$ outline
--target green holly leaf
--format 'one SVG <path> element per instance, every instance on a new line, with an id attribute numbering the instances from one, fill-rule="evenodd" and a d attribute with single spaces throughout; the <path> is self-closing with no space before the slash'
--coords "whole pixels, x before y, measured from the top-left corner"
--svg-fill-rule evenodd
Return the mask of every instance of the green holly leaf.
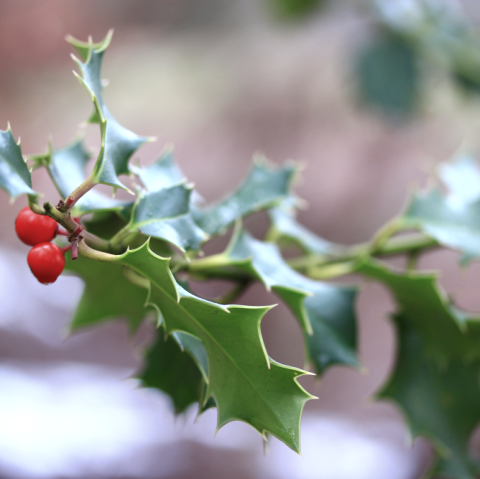
<path id="1" fill-rule="evenodd" d="M 478 384 L 480 362 L 476 360 L 470 363 L 464 360 L 454 359 L 442 364 L 425 354 L 423 339 L 412 324 L 416 320 L 404 313 L 394 317 L 396 327 L 398 344 L 395 368 L 391 377 L 377 397 L 395 401 L 405 413 L 413 436 L 423 436 L 432 440 L 439 456 L 438 460 L 430 472 L 432 476 L 448 477 L 454 479 L 475 479 L 480 470 L 468 454 L 468 447 L 470 436 L 480 421 L 480 391 Z"/>
<path id="2" fill-rule="evenodd" d="M 260 321 L 270 307 L 251 307 L 235 305 L 223 306 L 199 298 L 189 293 L 176 282 L 169 269 L 169 260 L 152 254 L 147 243 L 137 250 L 129 251 L 115 259 L 118 263 L 128 266 L 149 280 L 152 286 L 149 302 L 158 308 L 167 334 L 179 331 L 198 337 L 204 344 L 208 356 L 209 378 L 205 399 L 213 397 L 218 407 L 218 428 L 233 420 L 240 420 L 249 424 L 263 434 L 267 431 L 298 452 L 300 447 L 299 429 L 301 412 L 306 401 L 312 398 L 298 383 L 296 378 L 306 373 L 298 369 L 280 365 L 268 357 L 260 333 Z"/>
<path id="3" fill-rule="evenodd" d="M 267 3 L 273 14 L 282 20 L 293 21 L 297 21 L 309 16 L 316 12 L 324 4 L 324 0 L 267 0 Z"/>
<path id="4" fill-rule="evenodd" d="M 434 187 L 429 190 L 414 194 L 402 220 L 405 227 L 417 229 L 446 246 L 457 250 L 463 253 L 463 262 L 480 257 L 480 191 L 478 184 L 480 177 L 480 172 L 475 160 L 470 157 L 463 157 L 454 163 L 442 165 L 438 174 L 449 190 L 447 194 L 443 194 L 438 187 Z"/>
<path id="5" fill-rule="evenodd" d="M 408 311 L 411 316 L 415 316 L 415 328 L 421 335 L 427 354 L 435 357 L 440 361 L 450 358 L 460 358 L 469 361 L 480 359 L 480 323 L 476 320 L 467 320 L 468 316 L 451 307 L 445 294 L 437 284 L 438 277 L 434 274 L 396 274 L 377 263 L 372 261 L 361 265 L 356 271 L 381 282 L 390 288 L 402 310 Z"/>
<path id="6" fill-rule="evenodd" d="M 451 202 L 437 189 L 431 189 L 430 191 L 418 193 L 414 195 L 406 212 L 402 219 L 406 228 L 414 228 L 435 239 L 441 244 L 464 253 L 466 259 L 480 258 L 480 201 L 467 204 L 459 204 Z"/>
<path id="7" fill-rule="evenodd" d="M 271 223 L 271 227 L 268 233 L 268 237 L 276 242 L 281 242 L 292 243 L 300 247 L 304 253 L 311 255 L 334 255 L 340 253 L 341 249 L 340 247 L 316 235 L 295 220 L 295 209 L 292 203 L 292 199 L 287 199 L 278 206 L 269 210 L 268 213 Z"/>
<path id="8" fill-rule="evenodd" d="M 82 42 L 71 37 L 67 39 L 77 50 L 83 61 L 73 57 L 81 71 L 81 76 L 76 75 L 90 94 L 96 110 L 88 121 L 92 123 L 98 123 L 101 129 L 102 147 L 95 165 L 92 178 L 97 182 L 128 190 L 120 181 L 118 176 L 129 174 L 128 162 L 134 152 L 149 139 L 137 135 L 120 125 L 111 114 L 105 105 L 102 93 L 103 87 L 101 77 L 101 68 L 104 54 L 110 43 L 113 33 L 111 30 L 102 42 L 95 44 Z"/>
<path id="9" fill-rule="evenodd" d="M 469 439 L 480 420 L 480 391 L 479 387 L 480 359 L 480 321 L 452 307 L 436 283 L 438 278 L 434 275 L 401 274 L 392 272 L 377 262 L 369 261 L 360 265 L 358 272 L 383 283 L 390 289 L 398 305 L 398 311 L 394 317 L 397 333 L 397 355 L 395 368 L 379 396 L 395 401 L 405 413 L 413 436 L 421 435 L 431 439 L 439 458 L 431 473 L 456 479 L 474 479 L 480 470 L 468 454 Z"/>
<path id="10" fill-rule="evenodd" d="M 409 41 L 398 35 L 390 33 L 384 34 L 365 46 L 358 56 L 356 64 L 356 73 L 359 91 L 363 99 L 370 104 L 381 109 L 386 114 L 398 116 L 409 114 L 414 109 L 418 95 L 419 83 L 418 54 Z"/>
<path id="11" fill-rule="evenodd" d="M 131 332 L 135 332 L 149 311 L 145 307 L 147 296 L 147 290 L 132 283 L 125 277 L 122 265 L 106 263 L 89 259 L 82 256 L 75 262 L 67 255 L 65 271 L 81 278 L 86 285 L 70 325 L 70 331 L 75 331 L 107 321 L 122 318 L 126 319 Z"/>
<path id="12" fill-rule="evenodd" d="M 237 228 L 229 246 L 223 254 L 222 263 L 228 268 L 234 268 L 261 281 L 267 289 L 274 292 L 284 300 L 298 320 L 303 331 L 307 354 L 307 361 L 312 363 L 317 373 L 321 374 L 328 367 L 335 364 L 343 364 L 355 367 L 359 366 L 356 348 L 356 329 L 354 304 L 357 292 L 355 288 L 334 285 L 312 280 L 303 276 L 291 268 L 282 257 L 276 245 L 257 240 L 240 228 Z"/>
<path id="13" fill-rule="evenodd" d="M 87 231 L 103 239 L 110 239 L 123 228 L 126 226 L 127 222 L 116 211 L 104 210 L 102 211 L 97 211 L 87 219 L 82 219 L 82 223 Z"/>
<path id="14" fill-rule="evenodd" d="M 163 329 L 160 325 L 157 330 L 155 339 L 152 346 L 148 349 L 144 358 L 144 367 L 138 377 L 144 387 L 155 388 L 170 396 L 176 414 L 184 413 L 190 405 L 198 402 L 202 399 L 204 384 L 202 374 L 195 362 L 176 339 L 173 334 L 166 337 Z M 189 336 L 183 333 L 182 337 Z"/>
<path id="15" fill-rule="evenodd" d="M 141 167 L 130 165 L 130 171 L 136 175 L 140 179 L 147 191 L 151 192 L 176 185 L 185 181 L 185 177 L 176 163 L 174 159 L 172 148 L 168 148 L 163 151 L 158 159 L 151 164 L 145 167 Z"/>
<path id="16" fill-rule="evenodd" d="M 130 222 L 126 229 L 131 232 L 137 231 L 145 235 L 165 240 L 183 250 L 199 250 L 201 242 L 207 239 L 206 233 L 198 227 L 192 218 L 190 210 L 190 197 L 192 190 L 183 184 L 179 184 L 174 186 L 151 192 L 141 192 L 135 204 Z"/>
<path id="17" fill-rule="evenodd" d="M 62 198 L 67 198 L 70 193 L 78 186 L 85 181 L 86 177 L 85 169 L 90 156 L 84 147 L 81 139 L 77 139 L 76 141 L 64 148 L 55 150 L 51 148 L 47 155 L 40 157 L 36 157 L 38 161 L 45 165 L 54 183 Z M 76 203 L 72 211 L 73 216 L 80 216 L 84 214 L 100 211 L 119 211 L 133 203 L 132 201 L 119 200 L 107 197 L 94 190 L 90 190 Z"/>
<path id="18" fill-rule="evenodd" d="M 4 189 L 13 201 L 19 196 L 24 194 L 35 195 L 40 195 L 32 189 L 31 174 L 24 159 L 23 159 L 20 147 L 20 142 L 16 143 L 11 132 L 10 125 L 6 131 L 0 130 L 0 188 Z"/>
<path id="19" fill-rule="evenodd" d="M 275 206 L 288 196 L 297 167 L 291 163 L 279 168 L 269 165 L 264 158 L 259 157 L 254 159 L 254 163 L 249 175 L 241 186 L 233 193 L 225 199 L 217 204 L 205 209 L 197 209 L 193 210 L 194 217 L 199 226 L 210 235 L 215 235 L 220 233 L 238 219 L 257 211 Z"/>
<path id="20" fill-rule="evenodd" d="M 206 350 L 201 340 L 190 334 L 179 331 L 171 333 L 171 334 L 175 339 L 181 350 L 189 353 L 196 364 L 205 382 L 208 382 L 208 358 Z"/>

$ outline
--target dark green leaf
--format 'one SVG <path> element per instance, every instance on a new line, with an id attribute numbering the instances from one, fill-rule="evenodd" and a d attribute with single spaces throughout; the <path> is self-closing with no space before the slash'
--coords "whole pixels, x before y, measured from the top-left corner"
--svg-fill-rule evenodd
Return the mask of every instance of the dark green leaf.
<path id="1" fill-rule="evenodd" d="M 82 219 L 82 223 L 88 232 L 107 240 L 111 238 L 123 228 L 124 228 L 127 224 L 120 215 L 113 211 L 97 211 L 87 220 Z"/>
<path id="2" fill-rule="evenodd" d="M 275 206 L 288 196 L 293 179 L 297 169 L 295 165 L 289 163 L 281 168 L 270 166 L 262 157 L 254 160 L 253 167 L 249 175 L 238 190 L 217 204 L 203 210 L 193 210 L 195 219 L 201 228 L 211 235 L 218 234 L 223 231 L 236 220 L 257 211 Z"/>
<path id="3" fill-rule="evenodd" d="M 123 318 L 127 320 L 131 332 L 135 332 L 148 311 L 145 306 L 148 293 L 145 289 L 133 284 L 124 277 L 122 265 L 107 263 L 91 260 L 82 256 L 76 261 L 72 261 L 67 253 L 66 271 L 80 277 L 85 282 L 85 288 L 72 320 L 70 327 L 72 332 L 82 328 L 92 326 L 105 321 Z"/>
<path id="4" fill-rule="evenodd" d="M 38 195 L 32 188 L 31 175 L 26 163 L 21 154 L 20 143 L 16 143 L 9 127 L 6 131 L 0 130 L 0 188 L 4 189 L 9 194 L 12 200 L 23 194 Z"/>
<path id="5" fill-rule="evenodd" d="M 391 377 L 380 395 L 391 399 L 398 403 L 406 415 L 413 435 L 422 435 L 431 439 L 439 456 L 439 460 L 434 471 L 443 477 L 474 479 L 478 467 L 473 467 L 468 454 L 468 440 L 480 420 L 480 395 L 479 384 L 480 362 L 480 321 L 450 306 L 445 295 L 438 289 L 436 275 L 424 275 L 395 273 L 378 263 L 370 261 L 359 265 L 359 272 L 384 284 L 390 289 L 398 305 L 398 312 L 394 317 L 398 333 L 397 362 Z"/>
<path id="6" fill-rule="evenodd" d="M 171 334 L 175 339 L 178 344 L 183 351 L 187 351 L 192 357 L 201 373 L 205 381 L 208 382 L 208 360 L 207 353 L 203 344 L 198 338 L 189 334 L 179 331 L 178 331 Z"/>
<path id="7" fill-rule="evenodd" d="M 287 265 L 275 245 L 256 240 L 238 227 L 225 254 L 225 262 L 258 278 L 268 290 L 272 290 L 286 302 L 301 325 L 307 349 L 307 359 L 313 363 L 316 371 L 320 374 L 328 367 L 334 364 L 343 364 L 356 367 L 358 363 L 356 349 L 356 328 L 354 308 L 356 289 L 314 281 L 301 275 Z"/>
<path id="8" fill-rule="evenodd" d="M 480 470 L 468 455 L 468 447 L 470 436 L 480 420 L 480 390 L 478 385 L 480 368 L 480 362 L 476 360 L 472 362 L 456 359 L 439 363 L 426 354 L 422 338 L 414 326 L 416 317 L 409 317 L 407 312 L 394 317 L 398 342 L 396 364 L 391 377 L 378 396 L 396 402 L 404 412 L 414 436 L 424 436 L 434 441 L 439 457 L 431 471 L 432 475 L 457 479 L 475 479 Z"/>
<path id="9" fill-rule="evenodd" d="M 118 258 L 118 263 L 128 266 L 149 280 L 152 285 L 150 300 L 160 311 L 167 333 L 179 331 L 198 337 L 203 343 L 207 352 L 209 371 L 209 380 L 206 398 L 214 397 L 218 410 L 218 428 L 233 420 L 241 420 L 251 425 L 261 433 L 269 432 L 284 442 L 295 451 L 299 451 L 299 427 L 301 413 L 305 402 L 312 397 L 297 384 L 296 378 L 306 372 L 281 365 L 268 358 L 260 333 L 260 321 L 270 307 L 224 306 L 215 304 L 194 296 L 178 285 L 169 270 L 169 261 L 153 254 L 146 244 L 140 248 L 126 253 Z"/>
<path id="10" fill-rule="evenodd" d="M 192 190 L 183 184 L 179 184 L 171 187 L 152 192 L 141 192 L 134 207 L 133 214 L 128 229 L 132 231 L 137 231 L 145 235 L 165 240 L 183 250 L 199 250 L 201 242 L 207 238 L 205 232 L 199 228 L 192 218 L 190 212 L 190 197 Z"/>
<path id="11" fill-rule="evenodd" d="M 305 18 L 315 12 L 324 2 L 324 0 L 267 0 L 270 8 L 275 15 L 282 19 L 289 20 L 297 20 Z"/>
<path id="12" fill-rule="evenodd" d="M 159 326 L 157 330 L 155 341 L 145 354 L 143 371 L 137 376 L 145 387 L 158 389 L 169 396 L 173 404 L 176 414 L 184 413 L 190 405 L 200 401 L 203 393 L 204 383 L 201 372 L 190 355 L 183 351 L 180 345 L 172 335 L 165 337 L 163 327 Z"/>
<path id="13" fill-rule="evenodd" d="M 376 38 L 374 42 L 366 46 L 359 54 L 356 67 L 356 75 L 361 96 L 365 101 L 391 115 L 404 115 L 409 113 L 413 110 L 417 97 L 419 78 L 419 74 L 417 66 L 417 53 L 405 40 L 398 36 L 392 35 L 384 35 Z"/>
<path id="14" fill-rule="evenodd" d="M 119 181 L 118 176 L 129 174 L 128 162 L 131 156 L 141 145 L 145 143 L 148 139 L 137 135 L 120 125 L 111 114 L 105 105 L 102 94 L 103 87 L 101 77 L 101 70 L 103 55 L 111 40 L 112 32 L 109 32 L 106 38 L 98 44 L 86 44 L 70 37 L 69 41 L 77 50 L 83 59 L 83 61 L 75 59 L 81 71 L 80 81 L 84 84 L 91 96 L 95 107 L 95 112 L 90 119 L 90 123 L 100 123 L 102 138 L 102 148 L 97 159 L 93 173 L 94 178 L 97 182 L 121 188 L 128 189 Z"/>

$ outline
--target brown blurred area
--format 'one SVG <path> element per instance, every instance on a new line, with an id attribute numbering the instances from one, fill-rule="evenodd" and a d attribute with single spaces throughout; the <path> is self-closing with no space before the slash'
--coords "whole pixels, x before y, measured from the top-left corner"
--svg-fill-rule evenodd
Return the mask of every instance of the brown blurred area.
<path id="1" fill-rule="evenodd" d="M 138 134 L 158 137 L 158 141 L 141 149 L 135 157 L 145 164 L 155 159 L 165 144 L 174 143 L 178 163 L 203 197 L 210 201 L 223 196 L 245 176 L 253 153 L 260 151 L 277 164 L 289 159 L 300 160 L 305 167 L 296 191 L 310 206 L 299 214 L 300 221 L 320 235 L 332 241 L 349 244 L 365 241 L 404 205 L 411 185 L 424 182 L 425 172 L 466 144 L 478 152 L 477 130 L 480 125 L 478 101 L 461 98 L 442 78 L 431 79 L 418 115 L 406 121 L 392 120 L 358 104 L 349 67 L 358 43 L 368 35 L 369 19 L 348 2 L 332 2 L 322 12 L 295 26 L 277 24 L 260 2 L 253 0 L 226 2 L 219 0 L 96 0 L 0 0 L 0 129 L 5 129 L 9 121 L 15 137 L 21 137 L 23 154 L 45 152 L 50 135 L 56 148 L 72 140 L 92 109 L 87 93 L 70 72 L 75 66 L 69 56 L 73 49 L 63 40 L 68 33 L 84 41 L 90 35 L 98 42 L 112 27 L 116 31 L 104 61 L 104 77 L 111 81 L 105 92 L 107 104 L 120 123 Z M 308 403 L 307 411 L 331 411 L 367 425 L 383 418 L 402 424 L 399 412 L 388 404 L 366 404 L 367 397 L 379 387 L 391 367 L 395 344 L 386 314 L 393 308 L 386 292 L 376 285 L 366 285 L 359 300 L 360 352 L 367 374 L 335 366 L 319 383 L 307 378 L 301 382 L 320 400 Z M 137 350 L 149 331 L 131 341 L 123 324 L 110 323 L 57 344 L 46 344 L 18 332 L 0 330 L 0 359 L 31 361 L 75 361 L 134 368 L 139 362 Z M 304 367 L 300 332 L 286 308 L 279 306 L 267 315 L 262 326 L 269 355 L 282 363 Z M 471 308 L 480 307 L 474 285 L 480 274 L 476 266 L 463 278 L 457 270 L 453 253 L 427 255 L 424 266 L 446 269 L 442 282 Z M 26 255 L 29 250 L 16 239 L 13 229 L 14 218 L 27 201 L 21 197 L 12 207 L 5 192 L 0 189 L 0 246 Z M 225 458 L 216 465 L 217 452 L 211 452 L 212 463 L 201 458 L 210 453 L 188 444 L 191 467 L 183 477 L 227 477 Z M 44 171 L 33 173 L 34 189 L 45 192 L 45 198 L 56 202 L 56 195 Z M 278 301 L 256 286 L 240 299 L 246 304 L 270 304 Z M 264 216 L 250 217 L 245 223 L 258 238 L 265 230 Z M 98 147 L 98 132 L 91 125 L 86 131 L 87 142 L 94 152 Z M 58 314 L 50 329 L 60 331 L 69 319 Z M 237 478 L 255 477 L 255 473 L 239 466 Z M 229 462 L 249 460 L 229 452 Z M 476 4 L 468 6 L 478 15 Z"/>

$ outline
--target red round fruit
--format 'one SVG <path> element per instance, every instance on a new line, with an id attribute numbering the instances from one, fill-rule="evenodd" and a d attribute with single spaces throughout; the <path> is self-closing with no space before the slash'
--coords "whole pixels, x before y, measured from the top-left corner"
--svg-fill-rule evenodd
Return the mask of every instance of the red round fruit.
<path id="1" fill-rule="evenodd" d="M 22 242 L 30 246 L 34 246 L 40 243 L 51 241 L 56 235 L 58 225 L 56 221 L 47 216 L 35 214 L 28 206 L 20 211 L 15 222 L 15 228 L 17 235 Z"/>
<path id="2" fill-rule="evenodd" d="M 50 242 L 45 242 L 38 244 L 31 249 L 27 257 L 28 264 L 33 274 L 41 284 L 50 284 L 56 281 L 56 280 L 63 270 L 65 265 L 65 259 L 61 248 L 55 244 Z"/>

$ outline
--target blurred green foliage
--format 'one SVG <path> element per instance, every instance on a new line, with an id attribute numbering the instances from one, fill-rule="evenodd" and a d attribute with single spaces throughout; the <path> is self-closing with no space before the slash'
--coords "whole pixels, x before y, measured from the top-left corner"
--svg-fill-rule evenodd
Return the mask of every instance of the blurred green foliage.
<path id="1" fill-rule="evenodd" d="M 358 55 L 356 66 L 356 74 L 360 94 L 364 101 L 391 114 L 402 115 L 412 112 L 418 96 L 419 82 L 418 55 L 414 48 L 401 37 L 387 33 L 377 37 L 373 41 L 362 48 Z"/>
<path id="2" fill-rule="evenodd" d="M 271 12 L 278 18 L 285 20 L 296 20 L 303 19 L 319 9 L 323 4 L 325 0 L 267 0 L 268 6 Z"/>

